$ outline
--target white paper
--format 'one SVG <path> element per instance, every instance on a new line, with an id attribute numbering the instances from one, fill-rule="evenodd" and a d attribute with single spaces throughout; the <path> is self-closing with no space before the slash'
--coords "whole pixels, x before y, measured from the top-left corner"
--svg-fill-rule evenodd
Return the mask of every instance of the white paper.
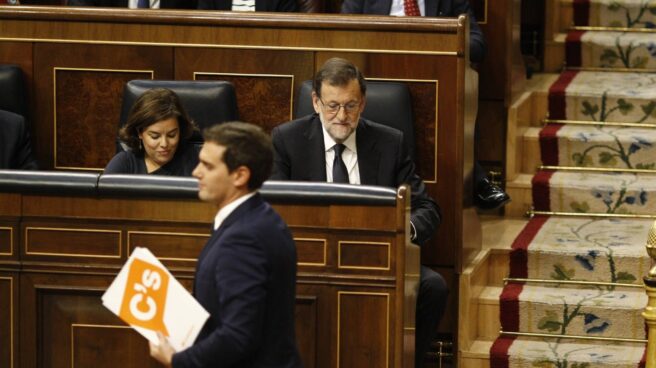
<path id="1" fill-rule="evenodd" d="M 148 249 L 137 247 L 102 297 L 103 305 L 126 322 L 147 339 L 155 344 L 159 342 L 156 333 L 159 329 L 153 325 L 164 326 L 169 335 L 169 340 L 175 351 L 181 351 L 192 345 L 210 314 L 205 310 Z M 131 281 L 131 285 L 127 285 L 131 270 L 133 272 Z M 136 269 L 146 271 L 135 273 Z M 162 287 L 166 283 L 167 288 Z"/>

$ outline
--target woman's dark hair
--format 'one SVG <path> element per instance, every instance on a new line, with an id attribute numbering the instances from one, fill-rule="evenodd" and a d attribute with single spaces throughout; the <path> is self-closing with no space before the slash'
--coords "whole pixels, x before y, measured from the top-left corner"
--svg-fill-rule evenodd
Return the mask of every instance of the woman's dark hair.
<path id="1" fill-rule="evenodd" d="M 155 88 L 146 91 L 136 100 L 129 113 L 126 123 L 119 131 L 119 137 L 132 151 L 136 152 L 140 150 L 140 143 L 139 134 L 149 126 L 163 120 L 172 118 L 176 118 L 179 125 L 181 141 L 184 141 L 191 137 L 194 131 L 198 129 L 195 123 L 189 118 L 180 102 L 179 98 L 173 91 L 163 88 Z"/>

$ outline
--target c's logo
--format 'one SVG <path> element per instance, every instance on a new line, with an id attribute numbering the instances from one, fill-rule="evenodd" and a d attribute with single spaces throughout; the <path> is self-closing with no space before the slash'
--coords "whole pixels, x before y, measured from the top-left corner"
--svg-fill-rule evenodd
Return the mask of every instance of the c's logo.
<path id="1" fill-rule="evenodd" d="M 156 331 L 161 331 L 165 336 L 169 336 L 163 321 L 163 312 L 165 308 L 169 278 L 168 274 L 164 270 L 157 266 L 135 258 L 130 267 L 128 274 L 126 286 L 121 305 L 119 317 L 129 324 Z"/>

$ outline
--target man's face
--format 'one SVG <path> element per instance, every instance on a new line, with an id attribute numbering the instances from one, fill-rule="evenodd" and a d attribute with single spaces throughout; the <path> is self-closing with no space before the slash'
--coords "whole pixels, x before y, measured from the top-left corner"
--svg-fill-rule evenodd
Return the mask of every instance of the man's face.
<path id="1" fill-rule="evenodd" d="M 365 106 L 365 96 L 362 95 L 359 84 L 357 79 L 353 79 L 346 86 L 331 86 L 326 81 L 322 82 L 321 89 L 321 99 L 314 91 L 312 95 L 314 110 L 319 114 L 321 122 L 328 133 L 337 143 L 342 143 L 349 137 L 356 128 L 361 114 Z"/>
<path id="2" fill-rule="evenodd" d="M 221 208 L 232 201 L 234 196 L 238 192 L 235 183 L 236 170 L 231 174 L 223 160 L 223 154 L 227 148 L 212 142 L 205 142 L 199 154 L 199 164 L 191 174 L 199 180 L 199 198 L 204 201 L 212 203 Z"/>

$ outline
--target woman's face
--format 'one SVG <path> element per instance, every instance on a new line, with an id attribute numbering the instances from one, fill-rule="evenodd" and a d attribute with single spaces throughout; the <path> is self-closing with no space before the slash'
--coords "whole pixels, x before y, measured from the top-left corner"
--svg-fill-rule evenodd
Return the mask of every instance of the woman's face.
<path id="1" fill-rule="evenodd" d="M 168 119 L 159 121 L 147 127 L 139 133 L 139 137 L 142 141 L 145 152 L 145 160 L 151 164 L 154 168 L 158 168 L 169 162 L 173 157 L 179 144 L 180 134 L 179 124 L 176 116 Z"/>

